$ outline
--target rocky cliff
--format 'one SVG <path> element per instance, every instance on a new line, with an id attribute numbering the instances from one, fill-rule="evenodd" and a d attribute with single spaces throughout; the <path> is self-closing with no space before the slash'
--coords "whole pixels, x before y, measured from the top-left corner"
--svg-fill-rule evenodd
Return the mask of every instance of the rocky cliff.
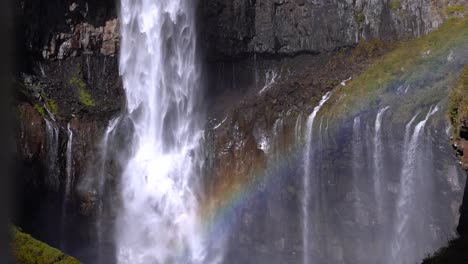
<path id="1" fill-rule="evenodd" d="M 385 0 L 381 1 L 351 0 L 239 0 L 232 1 L 226 0 L 200 0 L 202 38 L 210 48 L 210 56 L 216 58 L 236 57 L 256 53 L 270 55 L 292 55 L 300 53 L 315 53 L 334 50 L 341 47 L 354 45 L 363 40 L 368 40 L 376 38 L 386 40 L 398 40 L 422 36 L 437 28 L 447 17 L 446 7 L 459 4 L 466 5 L 466 0 L 435 1 L 427 0 Z"/>
<path id="2" fill-rule="evenodd" d="M 466 66 L 460 76 L 458 82 L 453 88 L 450 97 L 449 117 L 453 128 L 453 132 L 452 139 L 453 147 L 459 160 L 461 166 L 466 172 L 468 169 L 467 157 L 468 123 L 468 102 L 467 98 L 468 86 L 468 66 Z M 448 245 L 442 248 L 432 256 L 424 260 L 423 264 L 460 264 L 465 263 L 468 256 L 468 186 L 465 186 L 465 188 L 462 205 L 460 207 L 460 217 L 457 229 L 458 237 L 450 241 Z"/>
<path id="3" fill-rule="evenodd" d="M 17 97 L 17 156 L 19 171 L 17 186 L 18 202 L 17 223 L 35 236 L 63 250 L 72 250 L 75 244 L 86 244 L 90 231 L 92 215 L 86 210 L 92 202 L 89 194 L 93 189 L 80 190 L 76 186 L 87 177 L 86 168 L 98 148 L 101 138 L 109 119 L 121 110 L 124 100 L 122 86 L 118 71 L 119 25 L 115 1 L 16 1 L 16 10 L 18 17 L 17 30 L 19 70 L 15 84 Z M 69 235 L 68 243 L 63 242 L 64 233 Z M 82 232 L 74 232 L 78 228 L 82 228 Z"/>

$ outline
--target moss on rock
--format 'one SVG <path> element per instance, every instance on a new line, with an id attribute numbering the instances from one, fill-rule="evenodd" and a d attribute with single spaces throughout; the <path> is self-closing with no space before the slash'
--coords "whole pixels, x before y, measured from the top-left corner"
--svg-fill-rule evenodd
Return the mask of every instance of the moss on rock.
<path id="1" fill-rule="evenodd" d="M 78 86 L 80 89 L 84 89 L 86 86 L 85 82 L 80 78 L 76 77 L 72 77 L 69 81 L 69 84 L 74 86 Z"/>
<path id="2" fill-rule="evenodd" d="M 460 75 L 459 80 L 457 84 L 452 91 L 450 95 L 449 100 L 450 100 L 448 113 L 450 121 L 454 128 L 454 132 L 453 136 L 455 140 L 460 138 L 460 131 L 461 125 L 464 120 L 468 120 L 468 66 L 466 66 Z"/>
<path id="3" fill-rule="evenodd" d="M 437 30 L 423 37 L 407 42 L 402 42 L 391 52 L 375 62 L 369 69 L 349 82 L 346 86 L 341 86 L 336 89 L 328 104 L 324 106 L 324 111 L 337 120 L 352 116 L 370 107 L 378 105 L 385 105 L 393 101 L 399 102 L 398 108 L 402 107 L 404 114 L 414 113 L 413 108 L 420 104 L 429 106 L 437 102 L 446 95 L 446 89 L 439 89 L 451 84 L 453 78 L 449 75 L 456 70 L 453 65 L 447 61 L 452 51 L 456 55 L 456 50 L 461 50 L 468 45 L 468 19 L 459 19 L 453 18 L 448 20 Z M 398 87 L 411 87 L 410 92 L 404 96 L 395 95 Z M 407 116 L 396 116 L 392 117 L 401 121 L 408 120 Z"/>
<path id="4" fill-rule="evenodd" d="M 16 259 L 18 264 L 79 264 L 80 262 L 74 258 L 66 255 L 57 249 L 35 239 L 31 236 L 20 231 L 22 230 L 15 227 L 12 231 L 13 241 L 13 249 L 14 255 Z"/>
<path id="5" fill-rule="evenodd" d="M 40 115 L 44 117 L 46 116 L 46 112 L 43 106 L 39 104 L 34 104 L 34 108 Z"/>
<path id="6" fill-rule="evenodd" d="M 449 6 L 445 11 L 446 14 L 449 15 L 461 14 L 465 13 L 466 8 L 465 6 L 460 4 L 456 4 L 456 5 Z"/>
<path id="7" fill-rule="evenodd" d="M 80 102 L 84 104 L 84 105 L 89 107 L 93 107 L 96 105 L 94 100 L 92 96 L 89 92 L 82 88 L 80 88 L 80 92 L 79 97 Z"/>
<path id="8" fill-rule="evenodd" d="M 393 11 L 396 11 L 401 8 L 401 0 L 393 0 L 395 1 L 391 1 L 390 6 Z"/>

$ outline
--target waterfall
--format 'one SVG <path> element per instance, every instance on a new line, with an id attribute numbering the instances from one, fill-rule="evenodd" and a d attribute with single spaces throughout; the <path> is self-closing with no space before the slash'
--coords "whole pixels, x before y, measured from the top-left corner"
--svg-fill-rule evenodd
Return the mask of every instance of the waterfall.
<path id="1" fill-rule="evenodd" d="M 308 118 L 306 126 L 307 130 L 306 140 L 306 144 L 304 156 L 304 165 L 303 184 L 304 192 L 303 196 L 302 205 L 303 221 L 302 219 L 303 231 L 302 233 L 303 237 L 303 264 L 310 264 L 309 255 L 310 244 L 309 237 L 310 234 L 309 229 L 310 214 L 309 211 L 309 204 L 311 196 L 310 187 L 310 178 L 315 176 L 311 174 L 311 166 L 314 165 L 313 162 L 312 143 L 313 145 L 313 128 L 315 119 L 322 106 L 327 102 L 331 95 L 331 92 L 329 92 L 324 95 L 319 103 Z"/>
<path id="2" fill-rule="evenodd" d="M 71 129 L 71 123 L 68 123 L 67 128 L 68 139 L 66 147 L 65 160 L 66 164 L 65 165 L 65 181 L 63 184 L 63 198 L 62 202 L 61 223 L 61 229 L 62 233 L 61 242 L 61 248 L 64 249 L 67 247 L 64 235 L 67 225 L 66 223 L 68 211 L 67 210 L 73 183 L 73 158 L 72 154 L 73 138 L 73 133 Z"/>
<path id="3" fill-rule="evenodd" d="M 274 70 L 267 70 L 265 73 L 265 83 L 263 87 L 258 93 L 260 95 L 272 87 L 277 81 L 282 76 L 279 76 L 278 72 Z"/>
<path id="4" fill-rule="evenodd" d="M 108 150 L 109 138 L 111 134 L 121 119 L 122 118 L 118 117 L 111 120 L 108 125 L 103 137 L 101 141 L 100 150 L 100 162 L 98 183 L 97 190 L 99 197 L 97 200 L 97 207 L 96 230 L 97 235 L 98 255 L 98 263 L 102 263 L 102 250 L 104 231 L 105 227 L 103 221 L 104 223 L 104 202 L 106 177 L 107 173 L 106 171 L 106 167 L 108 156 Z"/>
<path id="5" fill-rule="evenodd" d="M 206 253 L 198 209 L 197 188 L 197 155 L 203 127 L 199 99 L 202 95 L 199 82 L 199 72 L 196 59 L 195 8 L 193 1 L 181 0 L 139 1 L 121 0 L 121 17 L 122 39 L 120 55 L 120 69 L 126 93 L 128 114 L 135 128 L 131 145 L 132 153 L 122 174 L 121 183 L 121 205 L 116 226 L 117 263 L 206 263 Z"/>
<path id="6" fill-rule="evenodd" d="M 46 124 L 47 144 L 47 152 L 48 174 L 47 178 L 50 186 L 57 190 L 59 186 L 59 169 L 57 165 L 59 149 L 59 130 L 57 126 L 53 123 L 47 119 L 44 119 Z"/>
<path id="7" fill-rule="evenodd" d="M 378 111 L 375 122 L 374 143 L 374 151 L 373 155 L 374 167 L 374 173 L 373 177 L 374 185 L 374 190 L 377 208 L 376 207 L 376 212 L 378 223 L 381 225 L 384 217 L 383 213 L 384 201 L 385 193 L 386 191 L 382 183 L 383 171 L 384 171 L 383 164 L 382 131 L 382 123 L 383 117 L 385 113 L 390 107 L 388 106 Z"/>
<path id="8" fill-rule="evenodd" d="M 66 148 L 66 177 L 64 185 L 64 193 L 65 197 L 64 201 L 67 201 L 71 192 L 72 185 L 73 181 L 73 160 L 72 153 L 73 137 L 73 133 L 71 129 L 71 125 L 69 122 L 67 126 L 68 140 Z"/>
<path id="9" fill-rule="evenodd" d="M 417 190 L 423 188 L 424 180 L 421 174 L 418 170 L 418 155 L 424 155 L 423 151 L 420 150 L 424 137 L 422 137 L 425 126 L 430 117 L 438 111 L 438 106 L 432 106 L 429 110 L 424 119 L 417 124 L 414 128 L 412 136 L 410 130 L 412 125 L 418 115 L 417 113 L 406 126 L 403 154 L 403 163 L 400 178 L 400 184 L 396 206 L 396 230 L 395 230 L 392 248 L 392 258 L 395 263 L 411 263 L 423 257 L 427 248 L 423 245 L 413 245 L 418 241 L 427 241 L 430 239 L 420 240 L 421 233 L 417 231 L 419 226 L 421 226 L 424 219 L 420 218 L 417 213 L 418 210 L 423 210 L 422 206 L 416 198 Z M 430 237 L 430 234 L 425 235 Z"/>
<path id="10" fill-rule="evenodd" d="M 303 120 L 302 111 L 297 117 L 295 126 L 294 131 L 295 138 L 297 139 L 301 138 L 302 132 L 302 118 Z"/>

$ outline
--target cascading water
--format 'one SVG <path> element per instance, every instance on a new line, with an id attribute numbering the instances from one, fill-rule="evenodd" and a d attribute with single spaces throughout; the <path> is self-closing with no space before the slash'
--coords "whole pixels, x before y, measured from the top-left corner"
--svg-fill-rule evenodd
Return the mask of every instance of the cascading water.
<path id="1" fill-rule="evenodd" d="M 122 207 L 119 213 L 116 231 L 117 263 L 206 263 L 206 255 L 198 212 L 197 189 L 197 153 L 202 134 L 199 101 L 201 94 L 197 67 L 194 5 L 192 1 L 178 0 L 144 1 L 121 0 L 121 11 L 122 41 L 121 47 L 120 68 L 126 94 L 128 111 L 135 128 L 131 156 L 127 163 L 121 180 L 122 196 Z"/>
<path id="2" fill-rule="evenodd" d="M 71 130 L 71 126 L 70 122 L 67 126 L 68 140 L 66 150 L 66 177 L 64 185 L 64 193 L 65 197 L 64 201 L 67 201 L 70 195 L 71 189 L 72 189 L 73 177 L 73 162 L 72 158 L 73 138 L 73 131 Z"/>
<path id="3" fill-rule="evenodd" d="M 383 156 L 382 129 L 382 123 L 383 117 L 385 113 L 390 107 L 388 106 L 378 111 L 376 118 L 375 124 L 374 139 L 373 138 L 374 150 L 373 156 L 374 164 L 374 175 L 373 179 L 374 183 L 374 190 L 377 207 L 376 212 L 378 222 L 382 222 L 384 206 L 384 195 L 386 191 L 382 183 L 383 173 L 384 170 L 383 165 Z"/>
<path id="4" fill-rule="evenodd" d="M 313 142 L 313 130 L 315 118 L 322 107 L 328 100 L 332 94 L 329 92 L 324 95 L 319 103 L 308 118 L 307 123 L 307 128 L 306 144 L 304 156 L 304 164 L 303 185 L 304 191 L 302 205 L 303 221 L 302 219 L 303 231 L 303 263 L 306 264 L 310 263 L 309 257 L 310 239 L 310 229 L 309 231 L 310 213 L 309 204 L 311 197 L 311 191 L 310 193 L 311 184 L 310 180 L 313 176 L 310 169 L 315 169 L 311 166 L 315 165 L 310 163 L 313 159 L 313 150 L 312 146 Z"/>
<path id="5" fill-rule="evenodd" d="M 423 134 L 425 126 L 430 117 L 438 111 L 438 106 L 432 106 L 424 119 L 417 124 L 414 129 L 413 134 L 409 138 L 409 130 L 416 116 L 408 124 L 406 128 L 405 142 L 406 142 L 403 155 L 403 164 L 401 173 L 399 194 L 397 202 L 396 227 L 393 250 L 393 260 L 403 263 L 411 263 L 411 260 L 416 259 L 423 256 L 427 249 L 425 247 L 428 245 L 416 245 L 415 238 L 422 234 L 418 230 L 423 220 L 420 216 L 418 210 L 422 210 L 424 204 L 420 204 L 421 200 L 417 195 L 417 187 L 423 179 L 421 173 L 417 173 L 418 166 L 424 166 L 418 163 L 417 155 L 422 155 Z M 401 259 L 403 255 L 406 259 Z"/>
<path id="6" fill-rule="evenodd" d="M 59 141 L 59 130 L 57 126 L 51 121 L 44 119 L 46 124 L 47 144 L 47 153 L 48 171 L 49 177 L 47 178 L 49 181 L 49 185 L 54 187 L 54 188 L 58 189 L 59 185 L 59 169 L 58 165 Z"/>
<path id="7" fill-rule="evenodd" d="M 68 141 L 67 141 L 65 157 L 65 180 L 63 183 L 63 194 L 61 218 L 62 239 L 61 244 L 61 248 L 67 248 L 66 241 L 64 235 L 66 226 L 67 226 L 66 222 L 68 217 L 68 212 L 67 210 L 73 183 L 74 179 L 73 162 L 73 158 L 72 154 L 73 148 L 73 132 L 71 128 L 71 123 L 68 123 L 67 128 Z"/>
<path id="8" fill-rule="evenodd" d="M 96 223 L 97 243 L 98 247 L 97 252 L 98 256 L 97 262 L 102 264 L 103 260 L 103 254 L 104 234 L 106 233 L 106 229 L 104 221 L 104 211 L 105 203 L 104 201 L 106 192 L 105 187 L 107 180 L 107 162 L 109 154 L 108 143 L 109 145 L 109 139 L 114 131 L 116 127 L 121 119 L 121 117 L 118 117 L 111 120 L 108 125 L 103 137 L 101 141 L 100 152 L 99 174 L 99 178 L 97 180 L 97 194 L 99 195 L 99 199 L 97 199 L 97 216 Z"/>

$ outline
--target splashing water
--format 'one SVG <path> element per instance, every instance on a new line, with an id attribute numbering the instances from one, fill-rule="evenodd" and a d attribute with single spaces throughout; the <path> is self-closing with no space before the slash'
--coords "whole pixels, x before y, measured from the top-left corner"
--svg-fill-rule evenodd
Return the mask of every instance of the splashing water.
<path id="1" fill-rule="evenodd" d="M 202 134 L 198 102 L 199 94 L 199 73 L 196 66 L 196 45 L 194 8 L 192 1 L 175 0 L 143 1 L 121 0 L 122 37 L 120 69 L 126 93 L 128 111 L 135 128 L 131 156 L 122 175 L 122 208 L 119 214 L 116 229 L 117 263 L 206 263 L 204 245 L 198 213 L 198 203 L 196 195 L 196 180 L 197 152 Z"/>

